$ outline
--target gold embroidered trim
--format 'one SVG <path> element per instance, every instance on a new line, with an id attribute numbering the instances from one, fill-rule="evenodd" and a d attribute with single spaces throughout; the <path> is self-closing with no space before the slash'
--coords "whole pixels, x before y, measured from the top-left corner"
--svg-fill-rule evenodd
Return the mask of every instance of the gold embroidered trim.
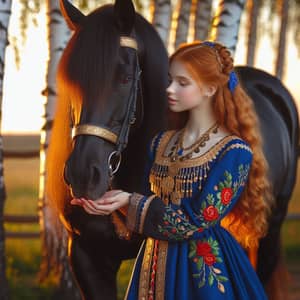
<path id="1" fill-rule="evenodd" d="M 146 242 L 146 246 L 145 248 L 143 260 L 140 272 L 139 289 L 138 299 L 141 300 L 146 300 L 148 299 L 148 295 L 150 278 L 151 264 L 152 260 L 154 243 L 154 239 L 150 238 L 148 238 Z"/>
<path id="2" fill-rule="evenodd" d="M 131 231 L 135 231 L 135 229 L 137 218 L 137 212 L 140 201 L 144 196 L 137 193 L 132 193 L 132 194 L 129 199 L 129 202 L 127 215 L 126 224 L 127 228 Z"/>
<path id="3" fill-rule="evenodd" d="M 188 160 L 177 162 L 180 166 L 180 168 L 186 168 L 193 167 L 196 165 L 200 166 L 204 163 L 211 161 L 216 158 L 216 157 L 220 151 L 226 144 L 235 139 L 237 139 L 241 140 L 239 137 L 232 135 L 228 136 L 226 136 L 213 146 L 205 153 L 197 157 Z M 171 138 L 176 132 L 174 131 L 167 131 L 160 140 L 160 142 L 157 148 L 157 153 L 155 161 L 158 164 L 168 166 L 172 164 L 169 157 L 165 156 L 164 155 L 165 150 Z"/>
<path id="4" fill-rule="evenodd" d="M 243 144 L 240 144 L 236 143 L 238 144 L 233 144 L 226 148 L 222 154 L 220 155 L 220 159 L 228 152 L 233 149 L 244 149 L 250 152 L 251 153 L 253 153 L 251 148 L 247 145 Z"/>
<path id="5" fill-rule="evenodd" d="M 155 295 L 155 300 L 164 300 L 165 290 L 165 284 L 166 264 L 167 260 L 168 242 L 166 241 L 159 241 L 159 248 L 157 266 L 156 286 Z"/>
<path id="6" fill-rule="evenodd" d="M 146 215 L 147 212 L 150 204 L 155 197 L 155 195 L 148 197 L 144 204 L 141 214 L 140 220 L 140 224 L 138 230 L 139 233 L 143 233 L 144 223 Z"/>
<path id="7" fill-rule="evenodd" d="M 159 135 L 160 134 L 156 134 L 152 140 L 150 148 L 152 153 L 154 150 L 154 146 L 157 139 Z M 161 142 L 162 138 L 164 135 L 163 133 L 158 142 L 157 149 L 158 149 Z"/>
<path id="8" fill-rule="evenodd" d="M 160 141 L 160 144 L 157 149 L 157 155 L 151 169 L 149 180 L 151 187 L 151 191 L 159 197 L 160 197 L 165 204 L 169 204 L 170 200 L 173 204 L 180 205 L 182 198 L 192 198 L 194 190 L 193 187 L 197 182 L 198 190 L 202 190 L 202 182 L 205 180 L 210 169 L 211 162 L 218 156 L 220 151 L 224 148 L 225 145 L 234 139 L 240 139 L 235 136 L 229 136 L 225 137 L 204 154 L 198 157 L 187 160 L 181 161 L 178 160 L 174 162 L 164 155 L 167 145 L 176 132 L 174 131 L 169 131 L 164 134 Z"/>
<path id="9" fill-rule="evenodd" d="M 133 277 L 136 267 L 137 262 L 139 257 L 140 257 L 143 247 L 145 243 L 145 239 L 142 243 L 138 253 L 137 258 L 134 263 L 134 264 L 130 278 L 128 286 L 126 292 L 124 299 L 124 300 L 128 299 L 128 296 L 129 290 L 132 284 Z"/>

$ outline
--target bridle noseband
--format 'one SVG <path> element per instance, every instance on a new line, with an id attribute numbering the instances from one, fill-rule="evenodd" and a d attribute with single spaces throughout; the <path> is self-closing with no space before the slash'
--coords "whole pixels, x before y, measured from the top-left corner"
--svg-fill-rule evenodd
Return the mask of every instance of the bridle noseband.
<path id="1" fill-rule="evenodd" d="M 137 64 L 135 72 L 134 81 L 132 87 L 133 91 L 130 95 L 124 120 L 122 124 L 121 129 L 118 135 L 109 129 L 104 126 L 99 126 L 87 124 L 83 124 L 77 125 L 72 129 L 72 139 L 80 135 L 90 135 L 98 137 L 103 139 L 111 143 L 116 145 L 116 150 L 112 152 L 109 156 L 108 160 L 109 172 L 111 178 L 118 170 L 120 166 L 121 160 L 121 152 L 126 148 L 128 141 L 130 126 L 134 124 L 136 120 L 136 112 L 137 92 L 138 90 L 141 71 L 139 66 L 138 55 L 137 57 Z M 136 56 L 138 49 L 137 41 L 131 37 L 127 36 L 120 36 L 120 47 L 127 47 L 136 50 Z"/>

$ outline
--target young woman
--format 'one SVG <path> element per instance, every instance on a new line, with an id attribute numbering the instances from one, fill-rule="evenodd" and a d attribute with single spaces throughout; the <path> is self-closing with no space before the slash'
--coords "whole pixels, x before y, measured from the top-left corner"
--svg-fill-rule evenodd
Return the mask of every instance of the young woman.
<path id="1" fill-rule="evenodd" d="M 228 50 L 222 44 L 205 41 L 182 45 L 170 58 L 170 84 L 167 90 L 170 110 L 175 113 L 186 114 L 187 118 L 183 128 L 160 133 L 152 141 L 149 157 L 150 164 L 149 173 L 150 190 L 148 195 L 132 194 L 118 190 L 109 191 L 102 198 L 95 201 L 83 199 L 73 199 L 72 204 L 81 206 L 90 214 L 109 214 L 117 209 L 127 210 L 127 229 L 144 235 L 146 239 L 138 255 L 127 294 L 125 299 L 157 299 L 179 300 L 214 299 L 241 299 L 266 299 L 265 293 L 244 250 L 256 249 L 259 239 L 266 233 L 268 209 L 264 198 L 268 193 L 268 182 L 266 178 L 266 167 L 255 113 L 251 101 L 242 88 L 233 69 L 233 61 Z"/>

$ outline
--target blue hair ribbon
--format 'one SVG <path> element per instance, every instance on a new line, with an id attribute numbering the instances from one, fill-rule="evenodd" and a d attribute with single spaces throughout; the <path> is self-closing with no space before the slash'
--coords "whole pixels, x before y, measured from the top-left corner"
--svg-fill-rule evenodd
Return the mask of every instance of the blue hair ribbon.
<path id="1" fill-rule="evenodd" d="M 229 75 L 228 87 L 231 92 L 232 93 L 233 93 L 235 89 L 238 84 L 238 78 L 235 72 L 236 71 L 231 71 Z"/>

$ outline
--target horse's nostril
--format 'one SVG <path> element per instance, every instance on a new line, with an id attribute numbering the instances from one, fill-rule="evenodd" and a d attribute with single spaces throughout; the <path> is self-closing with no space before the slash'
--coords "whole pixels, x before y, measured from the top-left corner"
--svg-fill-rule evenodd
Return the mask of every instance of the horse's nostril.
<path id="1" fill-rule="evenodd" d="M 91 169 L 91 181 L 90 181 L 94 186 L 100 183 L 100 169 L 96 166 L 92 166 Z"/>

